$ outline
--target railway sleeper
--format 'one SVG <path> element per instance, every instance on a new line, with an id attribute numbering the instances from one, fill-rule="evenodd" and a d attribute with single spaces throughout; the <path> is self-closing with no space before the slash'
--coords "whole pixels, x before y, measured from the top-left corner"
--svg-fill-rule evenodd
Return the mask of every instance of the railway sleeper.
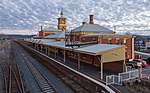
<path id="1" fill-rule="evenodd" d="M 59 78 L 63 80 L 61 81 L 63 81 L 68 85 L 71 87 L 72 87 L 72 83 L 70 84 L 71 83 L 66 83 L 69 82 L 68 80 L 67 82 L 65 80 L 70 78 L 70 76 L 72 80 L 70 81 L 73 82 L 71 81 L 75 82 L 78 86 L 82 86 L 80 87 L 81 88 L 82 92 L 84 89 L 86 92 L 90 92 L 94 90 L 93 89 L 95 89 L 95 87 L 91 85 L 92 86 L 92 90 L 91 88 L 88 87 L 91 83 L 86 80 L 82 79 L 82 77 L 75 75 L 70 75 L 73 73 L 69 71 L 64 68 L 63 68 L 57 64 L 53 63 L 49 60 L 47 58 L 45 59 L 41 57 L 41 56 L 34 53 L 33 53 L 33 51 L 32 50 L 30 51 L 32 55 L 34 54 L 34 56 L 37 55 L 42 64 L 44 64 L 47 68 L 48 66 L 48 70 L 49 69 L 58 76 L 61 77 Z M 77 92 L 75 93 L 80 93 L 78 92 Z M 79 89 L 79 87 L 77 88 L 78 89 Z"/>

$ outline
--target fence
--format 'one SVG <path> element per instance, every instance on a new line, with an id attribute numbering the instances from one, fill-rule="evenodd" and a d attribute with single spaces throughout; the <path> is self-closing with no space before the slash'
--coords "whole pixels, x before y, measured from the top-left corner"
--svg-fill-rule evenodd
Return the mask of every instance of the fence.
<path id="1" fill-rule="evenodd" d="M 114 84 L 121 85 L 122 85 L 122 77 L 117 75 L 108 75 L 110 76 L 106 76 L 106 85 Z"/>
<path id="2" fill-rule="evenodd" d="M 122 85 L 122 81 L 124 81 L 134 79 L 139 77 L 139 70 L 138 69 L 134 69 L 136 70 L 132 70 L 127 72 L 120 73 L 117 75 L 112 75 L 106 76 L 106 85 L 114 84 L 121 85 Z"/>
<path id="3" fill-rule="evenodd" d="M 137 69 L 134 70 L 126 72 L 120 73 L 119 72 L 119 76 L 123 77 L 122 78 L 122 81 L 130 80 L 131 79 L 138 78 L 139 76 L 139 70 Z"/>
<path id="4" fill-rule="evenodd" d="M 130 66 L 126 66 L 126 70 L 127 72 L 132 70 L 132 67 Z"/>
<path id="5" fill-rule="evenodd" d="M 142 78 L 145 78 L 150 79 L 150 69 L 146 69 L 142 70 Z"/>

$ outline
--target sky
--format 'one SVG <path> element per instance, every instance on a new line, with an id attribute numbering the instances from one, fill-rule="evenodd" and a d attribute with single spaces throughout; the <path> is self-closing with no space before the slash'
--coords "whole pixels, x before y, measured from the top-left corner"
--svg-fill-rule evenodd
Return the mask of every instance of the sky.
<path id="1" fill-rule="evenodd" d="M 89 15 L 92 14 L 94 15 L 94 21 L 95 23 L 113 30 L 113 27 L 116 26 L 117 28 L 117 32 L 123 33 L 126 32 L 130 32 L 135 34 L 148 35 L 150 30 L 150 0 L 0 0 L 0 29 L 4 29 L 0 31 L 0 33 L 29 34 L 37 34 L 37 32 L 40 26 L 51 26 L 56 28 L 57 26 L 57 19 L 59 16 L 59 14 L 62 7 L 64 12 L 64 17 L 68 18 L 67 19 L 67 26 L 69 30 L 81 25 L 82 21 L 90 22 L 89 21 Z M 3 30 L 8 30 L 6 31 Z"/>

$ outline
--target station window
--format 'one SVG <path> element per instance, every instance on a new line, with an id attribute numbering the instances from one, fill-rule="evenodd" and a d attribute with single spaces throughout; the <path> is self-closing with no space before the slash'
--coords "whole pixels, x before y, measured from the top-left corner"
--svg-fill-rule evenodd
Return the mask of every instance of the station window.
<path id="1" fill-rule="evenodd" d="M 112 44 L 112 40 L 108 40 L 108 43 L 111 44 Z"/>
<path id="2" fill-rule="evenodd" d="M 125 38 L 123 42 L 124 44 L 125 46 L 126 44 L 126 40 Z"/>
<path id="3" fill-rule="evenodd" d="M 94 41 L 97 39 L 93 38 L 91 39 Z"/>
<path id="4" fill-rule="evenodd" d="M 122 42 L 119 43 L 122 45 Z"/>
<path id="5" fill-rule="evenodd" d="M 102 40 L 99 38 L 98 39 L 98 43 L 101 43 Z"/>
<path id="6" fill-rule="evenodd" d="M 116 41 L 116 44 L 119 44 L 120 40 L 118 38 Z"/>

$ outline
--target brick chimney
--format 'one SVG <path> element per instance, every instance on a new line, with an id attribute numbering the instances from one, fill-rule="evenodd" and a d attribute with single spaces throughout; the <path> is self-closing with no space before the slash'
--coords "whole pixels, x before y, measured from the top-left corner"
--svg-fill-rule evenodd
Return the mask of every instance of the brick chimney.
<path id="1" fill-rule="evenodd" d="M 90 23 L 89 21 L 90 24 L 94 24 L 94 20 L 93 22 L 94 18 L 93 16 L 95 15 L 89 15 L 90 19 Z"/>
<path id="2" fill-rule="evenodd" d="M 41 25 L 41 31 L 43 31 L 43 27 Z"/>
<path id="3" fill-rule="evenodd" d="M 82 24 L 86 24 L 87 23 L 83 21 Z"/>

